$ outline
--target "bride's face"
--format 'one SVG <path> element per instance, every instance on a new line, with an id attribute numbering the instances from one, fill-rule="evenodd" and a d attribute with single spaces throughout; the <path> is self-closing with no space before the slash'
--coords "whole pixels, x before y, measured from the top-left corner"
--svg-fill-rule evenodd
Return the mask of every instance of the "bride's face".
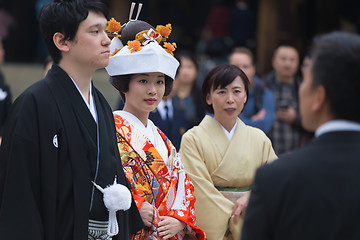
<path id="1" fill-rule="evenodd" d="M 152 73 L 146 73 L 134 74 L 129 82 L 129 86 L 128 91 L 124 93 L 126 101 L 125 105 L 126 111 L 130 112 L 136 116 L 140 113 L 149 113 L 157 107 L 164 95 L 165 89 L 165 78 L 164 73 L 154 72 Z"/>

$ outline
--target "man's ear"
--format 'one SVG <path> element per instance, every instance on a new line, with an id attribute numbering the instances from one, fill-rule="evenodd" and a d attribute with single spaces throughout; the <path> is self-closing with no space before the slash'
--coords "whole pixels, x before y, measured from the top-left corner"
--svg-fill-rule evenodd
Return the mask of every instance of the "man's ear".
<path id="1" fill-rule="evenodd" d="M 56 32 L 53 37 L 53 41 L 55 45 L 60 51 L 64 52 L 68 52 L 70 48 L 69 47 L 69 41 L 65 40 L 64 35 L 62 33 L 58 32 Z"/>
<path id="2" fill-rule="evenodd" d="M 315 87 L 315 98 L 311 108 L 315 112 L 323 111 L 326 106 L 327 102 L 326 95 L 326 91 L 324 87 L 325 86 L 319 85 Z"/>

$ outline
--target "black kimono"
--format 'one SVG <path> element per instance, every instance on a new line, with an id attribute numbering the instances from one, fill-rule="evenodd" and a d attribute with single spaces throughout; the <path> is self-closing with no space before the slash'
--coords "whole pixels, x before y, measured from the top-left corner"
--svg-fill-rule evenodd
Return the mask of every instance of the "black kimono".
<path id="1" fill-rule="evenodd" d="M 93 187 L 91 180 L 103 187 L 112 184 L 116 175 L 119 183 L 128 185 L 126 178 L 123 171 L 116 143 L 115 127 L 112 112 L 105 99 L 97 89 L 93 87 L 93 96 L 97 113 L 98 129 L 95 121 L 75 85 L 66 73 L 55 63 L 46 77 L 29 88 L 15 101 L 4 130 L 3 143 L 0 149 L 0 233 L 1 239 L 41 239 L 86 240 L 88 235 L 88 225 L 89 219 L 104 221 L 108 220 L 108 213 L 102 201 L 102 193 Z M 143 227 L 142 221 L 134 201 L 128 211 L 118 211 L 119 234 L 112 239 L 130 239 L 131 235 Z"/>
<path id="2" fill-rule="evenodd" d="M 5 121 L 10 109 L 12 103 L 12 99 L 10 89 L 8 85 L 6 83 L 3 75 L 1 71 L 0 74 L 0 136 L 2 136 L 3 128 Z"/>

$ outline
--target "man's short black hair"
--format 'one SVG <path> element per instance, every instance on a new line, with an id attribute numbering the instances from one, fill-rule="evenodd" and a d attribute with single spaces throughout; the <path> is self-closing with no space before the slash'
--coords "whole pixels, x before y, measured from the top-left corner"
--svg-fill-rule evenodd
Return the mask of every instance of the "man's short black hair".
<path id="1" fill-rule="evenodd" d="M 61 58 L 61 54 L 60 50 L 56 47 L 53 41 L 53 37 L 56 32 L 64 33 L 65 40 L 74 40 L 80 23 L 86 19 L 90 11 L 92 11 L 103 14 L 106 19 L 108 16 L 108 9 L 105 4 L 98 0 L 56 0 L 46 4 L 41 8 L 39 20 L 40 24 L 40 29 L 47 48 L 49 54 L 52 58 L 55 63 L 59 63 Z"/>
<path id="2" fill-rule="evenodd" d="M 310 54 L 312 60 L 313 86 L 321 85 L 325 88 L 328 101 L 330 102 L 331 113 L 335 119 L 342 119 L 360 122 L 360 109 L 359 105 L 360 101 L 360 36 L 356 34 L 343 32 L 334 32 L 319 36 L 314 39 L 312 48 Z"/>

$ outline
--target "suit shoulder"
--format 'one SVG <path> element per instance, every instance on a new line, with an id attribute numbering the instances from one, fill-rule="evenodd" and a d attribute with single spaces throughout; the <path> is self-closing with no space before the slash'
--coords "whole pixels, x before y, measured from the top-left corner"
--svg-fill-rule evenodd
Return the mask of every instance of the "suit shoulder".
<path id="1" fill-rule="evenodd" d="M 259 172 L 264 172 L 271 175 L 276 176 L 283 176 L 288 174 L 295 177 L 295 174 L 312 167 L 314 163 L 312 159 L 312 149 L 308 147 L 303 147 L 305 148 L 300 149 L 288 154 L 280 155 L 277 160 L 263 166 L 259 168 Z"/>

